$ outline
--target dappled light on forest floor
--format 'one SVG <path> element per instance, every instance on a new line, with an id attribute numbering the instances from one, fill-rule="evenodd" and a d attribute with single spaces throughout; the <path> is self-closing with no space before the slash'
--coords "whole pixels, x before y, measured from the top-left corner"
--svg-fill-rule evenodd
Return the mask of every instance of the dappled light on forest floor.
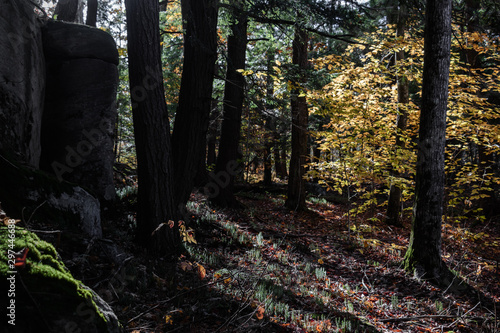
<path id="1" fill-rule="evenodd" d="M 444 292 L 426 282 L 420 282 L 406 274 L 401 266 L 409 238 L 409 220 L 403 228 L 390 227 L 367 215 L 348 221 L 346 213 L 348 204 L 332 204 L 322 200 L 308 201 L 309 212 L 294 213 L 283 208 L 284 196 L 241 192 L 237 198 L 247 207 L 243 210 L 215 210 L 207 206 L 205 196 L 195 194 L 187 206 L 193 217 L 188 226 L 196 231 L 195 238 L 198 244 L 186 243 L 187 252 L 174 267 L 167 268 L 158 260 L 151 259 L 144 263 L 153 276 L 152 283 L 144 290 L 135 294 L 136 300 L 117 311 L 127 323 L 128 330 L 138 332 L 167 332 L 171 331 L 194 332 L 376 332 L 489 332 L 499 325 L 495 314 L 480 305 Z M 495 258 L 499 258 L 498 231 L 488 229 L 488 225 L 478 226 L 474 229 L 463 229 L 444 224 L 444 257 L 450 267 L 470 284 L 498 302 L 500 295 L 500 276 Z M 372 214 L 380 213 L 373 209 Z"/>

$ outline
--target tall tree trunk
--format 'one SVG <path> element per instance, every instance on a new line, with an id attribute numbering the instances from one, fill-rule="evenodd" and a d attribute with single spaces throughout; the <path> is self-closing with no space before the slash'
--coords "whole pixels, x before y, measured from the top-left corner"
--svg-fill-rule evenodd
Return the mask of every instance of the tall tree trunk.
<path id="1" fill-rule="evenodd" d="M 272 143 L 270 139 L 268 138 L 265 146 L 263 150 L 264 171 L 263 184 L 263 185 L 268 186 L 272 185 L 272 164 L 271 143 Z"/>
<path id="2" fill-rule="evenodd" d="M 305 201 L 306 197 L 305 181 L 303 177 L 305 172 L 305 166 L 307 155 L 307 144 L 308 108 L 302 85 L 306 80 L 305 73 L 308 63 L 307 58 L 308 54 L 307 52 L 308 36 L 306 31 L 300 27 L 296 26 L 292 49 L 293 53 L 292 60 L 293 64 L 298 65 L 299 75 L 299 79 L 293 83 L 291 102 L 292 124 L 292 151 L 290 161 L 289 178 L 288 183 L 287 198 L 285 205 L 288 209 L 297 210 L 306 210 L 306 205 Z"/>
<path id="3" fill-rule="evenodd" d="M 174 255 L 179 245 L 179 236 L 177 227 L 171 228 L 165 225 L 152 235 L 153 231 L 163 223 L 176 218 L 177 212 L 174 202 L 172 189 L 173 179 L 169 123 L 167 108 L 164 98 L 164 92 L 160 51 L 158 0 L 125 0 L 126 9 L 128 40 L 129 70 L 135 140 L 138 166 L 138 183 L 137 238 L 140 243 L 160 255 Z"/>
<path id="4" fill-rule="evenodd" d="M 282 175 L 282 179 L 283 178 L 288 176 L 286 161 L 287 161 L 287 135 L 283 134 L 281 139 L 280 142 L 280 162 L 279 160 L 280 174 Z"/>
<path id="5" fill-rule="evenodd" d="M 427 0 L 424 40 L 424 58 L 423 81 L 416 176 L 415 202 L 412 228 L 409 247 L 405 256 L 405 268 L 419 277 L 431 280 L 440 285 L 446 285 L 452 282 L 452 276 L 441 257 L 441 227 L 445 179 L 444 164 L 445 138 L 451 39 L 451 0 Z"/>
<path id="6" fill-rule="evenodd" d="M 213 80 L 217 53 L 217 1 L 211 0 L 181 0 L 181 6 L 183 19 L 185 23 L 184 48 L 184 58 L 178 109 L 177 109 L 172 137 L 172 149 L 174 161 L 174 189 L 176 204 L 181 210 L 188 200 L 194 185 L 194 180 L 199 164 L 199 159 L 203 158 L 204 146 L 207 130 L 211 105 Z"/>
<path id="7" fill-rule="evenodd" d="M 265 140 L 263 153 L 264 167 L 264 174 L 263 183 L 266 187 L 272 184 L 272 154 L 271 150 L 274 145 L 274 143 L 276 136 L 276 120 L 272 101 L 274 93 L 274 80 L 272 75 L 271 75 L 274 64 L 274 50 L 271 46 L 267 53 L 267 70 L 268 72 L 266 86 L 266 98 L 265 111 L 263 117 L 265 121 L 265 129 L 266 131 L 264 136 Z"/>
<path id="8" fill-rule="evenodd" d="M 69 22 L 79 23 L 83 23 L 83 0 L 60 0 L 57 4 L 54 13 L 54 18 L 58 20 Z"/>
<path id="9" fill-rule="evenodd" d="M 97 20 L 98 0 L 88 0 L 87 3 L 87 8 L 86 25 L 92 26 L 96 27 Z"/>
<path id="10" fill-rule="evenodd" d="M 409 82 L 405 75 L 397 75 L 398 101 L 398 112 L 396 128 L 396 150 L 395 154 L 398 155 L 398 151 L 405 149 L 405 145 L 404 140 L 402 140 L 403 133 L 406 129 L 407 125 L 408 117 L 407 107 L 409 102 Z M 392 225 L 401 226 L 400 218 L 402 209 L 401 208 L 402 189 L 398 186 L 394 184 L 391 184 L 386 215 L 387 215 L 386 222 Z M 407 10 L 405 2 L 407 0 L 399 0 L 399 9 L 397 12 L 396 25 L 397 23 L 397 37 L 404 38 L 406 28 Z M 399 62 L 404 60 L 405 54 L 403 50 L 401 50 L 395 54 L 395 66 L 397 66 Z M 393 171 L 391 176 L 395 178 L 400 177 L 400 175 L 397 171 Z"/>
<path id="11" fill-rule="evenodd" d="M 245 68 L 247 37 L 247 16 L 243 9 L 243 1 L 235 1 L 232 16 L 233 21 L 231 25 L 232 34 L 228 38 L 227 45 L 228 51 L 226 77 L 224 97 L 223 117 L 219 147 L 219 152 L 216 165 L 215 172 L 212 176 L 212 202 L 223 207 L 240 207 L 233 193 L 234 179 L 240 167 L 240 161 L 241 155 L 239 151 L 239 146 L 241 126 L 241 120 L 244 97 L 244 90 L 245 80 L 242 74 L 236 70 Z"/>
<path id="12" fill-rule="evenodd" d="M 280 166 L 281 160 L 280 151 L 278 146 L 276 143 L 276 139 L 274 142 L 273 154 L 274 164 L 276 175 L 277 178 L 282 179 L 283 179 L 283 175 L 281 172 L 281 164 Z"/>
<path id="13" fill-rule="evenodd" d="M 481 4 L 479 0 L 465 0 L 465 27 L 469 33 L 480 31 L 480 17 L 479 12 L 481 8 Z M 494 157 L 484 144 L 478 143 L 477 146 L 477 162 L 478 168 L 477 172 L 480 177 L 492 171 L 491 166 L 495 165 Z M 493 189 L 486 186 L 481 188 L 481 194 L 485 196 L 477 201 L 479 205 L 487 216 L 493 216 L 498 209 L 500 201 L 495 196 Z M 480 58 L 480 54 L 473 46 L 466 43 L 464 50 L 462 52 L 462 57 L 467 66 L 471 68 L 476 69 L 483 67 Z M 476 143 L 470 141 L 469 146 L 476 146 Z M 477 80 L 485 79 L 476 77 Z M 468 75 L 472 75 L 469 71 Z"/>

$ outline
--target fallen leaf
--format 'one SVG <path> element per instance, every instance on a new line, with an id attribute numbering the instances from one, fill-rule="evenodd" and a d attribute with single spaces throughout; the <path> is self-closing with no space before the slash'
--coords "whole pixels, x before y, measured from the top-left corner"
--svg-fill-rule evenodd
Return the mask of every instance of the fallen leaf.
<path id="1" fill-rule="evenodd" d="M 193 269 L 192 264 L 190 262 L 186 261 L 182 261 L 180 264 L 180 268 L 184 271 L 189 271 Z"/>
<path id="2" fill-rule="evenodd" d="M 203 280 L 204 279 L 206 275 L 206 271 L 204 267 L 202 265 L 198 265 L 197 268 L 198 278 L 199 276 L 200 280 Z"/>
<path id="3" fill-rule="evenodd" d="M 21 222 L 21 220 L 17 220 L 9 218 L 10 217 L 4 217 L 3 220 L 4 225 L 7 226 L 14 224 L 14 225 L 20 222 Z"/>
<path id="4" fill-rule="evenodd" d="M 264 316 L 265 309 L 263 307 L 259 306 L 255 314 L 257 319 L 260 320 L 262 320 Z"/>

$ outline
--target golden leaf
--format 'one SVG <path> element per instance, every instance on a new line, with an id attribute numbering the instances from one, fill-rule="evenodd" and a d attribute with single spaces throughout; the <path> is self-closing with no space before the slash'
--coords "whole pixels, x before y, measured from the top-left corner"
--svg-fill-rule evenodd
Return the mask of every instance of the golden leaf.
<path id="1" fill-rule="evenodd" d="M 259 306 L 255 314 L 257 319 L 260 320 L 262 320 L 264 316 L 265 309 L 263 307 Z"/>
<path id="2" fill-rule="evenodd" d="M 197 268 L 198 278 L 199 276 L 200 280 L 203 280 L 204 279 L 206 275 L 206 271 L 204 267 L 202 265 L 198 265 Z"/>

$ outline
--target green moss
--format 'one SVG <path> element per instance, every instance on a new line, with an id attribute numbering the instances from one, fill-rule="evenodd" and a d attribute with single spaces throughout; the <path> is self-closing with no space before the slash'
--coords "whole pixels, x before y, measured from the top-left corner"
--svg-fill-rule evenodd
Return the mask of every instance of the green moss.
<path id="1" fill-rule="evenodd" d="M 42 240 L 35 234 L 20 227 L 15 227 L 14 249 L 8 248 L 11 243 L 2 241 L 0 244 L 0 275 L 7 276 L 11 274 L 8 264 L 8 250 L 19 251 L 26 247 L 29 251 L 26 260 L 26 266 L 18 270 L 17 274 L 21 277 L 28 291 L 33 295 L 37 295 L 37 302 L 49 313 L 58 314 L 74 310 L 84 301 L 92 307 L 102 320 L 102 324 L 105 324 L 106 320 L 104 316 L 99 310 L 93 300 L 91 291 L 84 288 L 82 282 L 74 278 L 62 261 L 58 259 L 58 254 L 54 247 L 49 243 Z M 5 240 L 9 239 L 9 229 L 4 226 L 0 226 L 0 237 Z M 51 302 L 51 298 L 43 295 L 62 295 L 64 301 L 62 305 L 58 302 Z"/>
<path id="2" fill-rule="evenodd" d="M 413 273 L 415 269 L 415 264 L 413 256 L 413 251 L 414 251 L 412 246 L 410 246 L 405 254 L 403 261 L 403 266 L 405 271 L 409 273 Z"/>

